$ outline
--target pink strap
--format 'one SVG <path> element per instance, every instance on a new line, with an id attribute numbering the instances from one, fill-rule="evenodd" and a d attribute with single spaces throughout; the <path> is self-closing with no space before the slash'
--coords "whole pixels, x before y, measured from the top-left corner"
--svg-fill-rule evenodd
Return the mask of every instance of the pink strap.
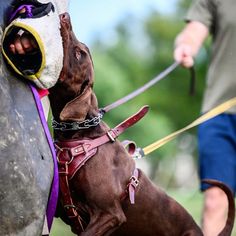
<path id="1" fill-rule="evenodd" d="M 138 176 L 138 169 L 136 168 L 133 173 L 133 174 L 130 179 L 130 182 L 128 186 L 129 196 L 131 204 L 135 204 L 135 191 L 139 183 Z"/>

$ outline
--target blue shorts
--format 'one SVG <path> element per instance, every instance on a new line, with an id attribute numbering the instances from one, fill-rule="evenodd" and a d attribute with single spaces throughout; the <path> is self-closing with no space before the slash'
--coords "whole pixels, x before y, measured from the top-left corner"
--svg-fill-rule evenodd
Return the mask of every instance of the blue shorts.
<path id="1" fill-rule="evenodd" d="M 199 171 L 200 179 L 204 179 L 207 178 L 220 180 L 226 184 L 231 188 L 234 193 L 236 192 L 236 115 L 226 114 L 221 114 L 214 118 L 209 120 L 202 124 L 198 127 L 199 163 Z M 208 186 L 205 184 L 201 184 L 201 190 L 204 191 Z"/>

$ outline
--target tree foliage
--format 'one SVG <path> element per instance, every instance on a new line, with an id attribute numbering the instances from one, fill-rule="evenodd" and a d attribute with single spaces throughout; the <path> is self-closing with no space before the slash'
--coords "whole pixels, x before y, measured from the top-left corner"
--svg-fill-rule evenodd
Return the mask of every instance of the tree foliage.
<path id="1" fill-rule="evenodd" d="M 174 41 L 176 36 L 184 26 L 183 15 L 190 1 L 181 0 L 176 7 L 176 14 L 164 15 L 153 10 L 144 20 L 140 21 L 131 15 L 127 15 L 115 28 L 114 33 L 110 39 L 96 38 L 91 49 L 95 67 L 95 91 L 97 95 L 100 107 L 107 105 L 124 96 L 143 85 L 165 69 L 174 62 L 173 57 L 173 53 Z M 202 97 L 207 60 L 206 53 L 203 49 L 200 59 L 196 63 L 196 88 L 194 97 L 189 95 L 190 75 L 189 70 L 179 67 L 164 79 L 142 94 L 105 115 L 105 120 L 110 126 L 114 126 L 135 112 L 142 106 L 146 104 L 150 106 L 150 110 L 146 117 L 136 125 L 128 130 L 121 138 L 134 140 L 139 146 L 143 147 L 185 126 L 199 116 Z M 177 139 L 154 152 L 149 156 L 153 169 L 152 176 L 154 179 L 156 169 L 160 161 L 164 158 L 172 158 L 178 150 Z M 195 135 L 195 129 L 190 131 Z"/>

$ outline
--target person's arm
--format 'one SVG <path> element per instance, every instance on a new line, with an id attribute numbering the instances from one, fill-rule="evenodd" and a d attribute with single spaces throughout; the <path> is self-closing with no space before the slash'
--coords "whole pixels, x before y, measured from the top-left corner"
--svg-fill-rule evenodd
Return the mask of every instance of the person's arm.
<path id="1" fill-rule="evenodd" d="M 194 58 L 197 54 L 207 36 L 208 36 L 209 32 L 208 28 L 202 23 L 196 21 L 192 21 L 188 23 L 187 24 L 181 33 L 177 36 L 175 41 L 174 58 L 177 62 L 181 63 L 184 67 L 188 68 L 194 65 Z"/>

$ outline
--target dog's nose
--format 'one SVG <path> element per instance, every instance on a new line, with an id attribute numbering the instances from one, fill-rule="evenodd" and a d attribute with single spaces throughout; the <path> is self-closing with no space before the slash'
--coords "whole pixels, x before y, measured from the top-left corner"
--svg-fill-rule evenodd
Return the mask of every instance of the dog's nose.
<path id="1" fill-rule="evenodd" d="M 64 14 L 60 14 L 60 20 L 64 22 L 66 22 L 70 21 L 70 17 L 68 13 L 62 13 Z"/>

